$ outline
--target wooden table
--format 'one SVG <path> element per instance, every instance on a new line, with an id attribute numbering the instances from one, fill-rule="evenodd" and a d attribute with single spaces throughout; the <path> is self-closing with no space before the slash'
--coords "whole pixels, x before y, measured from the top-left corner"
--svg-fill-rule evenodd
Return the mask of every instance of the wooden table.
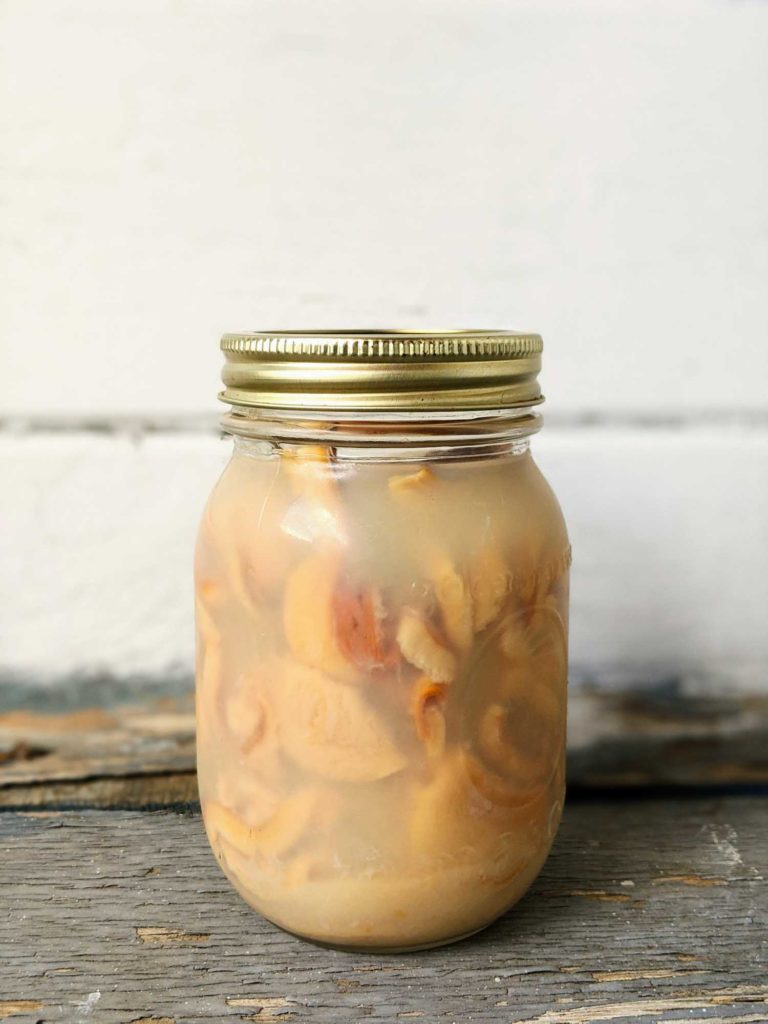
<path id="1" fill-rule="evenodd" d="M 110 693 L 100 707 L 86 706 L 93 694 L 67 695 L 68 707 L 49 694 L 5 696 L 14 708 L 0 716 L 0 1021 L 157 1024 L 226 1020 L 339 1022 L 420 1021 L 568 1024 L 675 1021 L 715 1024 L 768 1021 L 768 903 L 764 878 L 768 873 L 768 737 L 761 708 L 677 710 L 689 728 L 693 719 L 710 723 L 693 736 L 669 725 L 675 711 L 665 709 L 663 729 L 638 729 L 638 717 L 660 714 L 641 700 L 627 735 L 580 746 L 571 757 L 572 792 L 554 851 L 529 896 L 492 929 L 452 947 L 417 954 L 384 956 L 346 954 L 313 947 L 271 927 L 242 903 L 221 875 L 207 846 L 195 798 L 190 698 L 172 688 L 136 703 Z M 574 716 L 585 713 L 616 714 L 604 697 L 584 693 L 575 697 Z"/>

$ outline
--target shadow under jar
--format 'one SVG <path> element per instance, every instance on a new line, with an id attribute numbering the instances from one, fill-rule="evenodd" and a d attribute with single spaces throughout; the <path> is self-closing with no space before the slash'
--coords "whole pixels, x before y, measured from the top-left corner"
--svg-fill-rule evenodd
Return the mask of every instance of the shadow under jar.
<path id="1" fill-rule="evenodd" d="M 564 781 L 569 543 L 560 507 L 529 451 L 529 438 L 538 428 L 540 337 L 509 332 L 309 331 L 224 335 L 225 429 L 235 436 L 234 452 L 204 511 L 196 556 L 198 775 L 205 827 L 219 864 L 245 900 L 278 926 L 318 943 L 353 950 L 409 950 L 447 943 L 480 930 L 521 898 L 545 861 L 561 816 Z"/>

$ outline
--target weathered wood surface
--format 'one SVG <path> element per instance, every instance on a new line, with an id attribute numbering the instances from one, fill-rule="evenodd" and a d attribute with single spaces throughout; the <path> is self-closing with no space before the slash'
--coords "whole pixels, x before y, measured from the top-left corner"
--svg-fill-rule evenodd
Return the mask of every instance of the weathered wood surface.
<path id="1" fill-rule="evenodd" d="M 760 796 L 569 804 L 554 852 L 533 891 L 511 914 L 483 934 L 442 950 L 387 957 L 322 950 L 278 931 L 245 906 L 230 888 L 209 853 L 198 814 L 119 811 L 0 813 L 0 1020 L 113 1024 L 215 1022 L 226 1020 L 346 1022 L 404 1020 L 554 1024 L 685 1021 L 700 1024 L 737 1024 L 768 1020 L 766 800 Z"/>
<path id="2" fill-rule="evenodd" d="M 63 803 L 92 806 L 166 804 L 195 798 L 195 724 L 192 697 L 170 696 L 143 703 L 58 711 L 50 708 L 39 710 L 16 709 L 0 715 L 0 806 L 55 806 Z"/>
<path id="3" fill-rule="evenodd" d="M 195 733 L 193 702 L 189 688 L 177 683 L 175 691 L 146 693 L 142 701 L 127 702 L 125 693 L 84 688 L 26 694 L 26 706 L 13 707 L 14 694 L 0 695 L 0 807 L 67 806 L 133 807 L 162 806 L 196 799 L 194 771 Z M 573 690 L 570 697 L 569 783 L 573 787 L 765 784 L 768 780 L 768 697 L 684 697 L 672 686 L 611 693 L 582 686 Z"/>

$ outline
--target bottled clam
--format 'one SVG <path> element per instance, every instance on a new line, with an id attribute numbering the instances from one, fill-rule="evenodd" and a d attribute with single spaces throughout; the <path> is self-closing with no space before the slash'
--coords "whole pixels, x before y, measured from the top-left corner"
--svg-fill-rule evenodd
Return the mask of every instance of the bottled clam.
<path id="1" fill-rule="evenodd" d="M 234 407 L 224 424 L 235 436 L 235 449 L 203 512 L 196 554 L 198 772 L 203 819 L 216 859 L 245 900 L 280 927 L 320 943 L 348 949 L 406 950 L 445 943 L 479 930 L 510 908 L 528 888 L 548 854 L 561 814 L 564 782 L 569 544 L 559 505 L 531 456 L 528 438 L 538 427 L 536 370 L 541 348 L 536 336 L 488 332 L 446 335 L 300 332 L 292 334 L 224 336 L 226 400 Z M 349 366 L 365 377 L 366 390 L 349 390 Z M 430 401 L 415 407 L 411 373 Z M 509 408 L 502 399 L 517 387 L 518 402 Z M 351 343 L 368 340 L 367 361 Z M 292 370 L 291 390 L 285 390 L 285 369 Z"/>

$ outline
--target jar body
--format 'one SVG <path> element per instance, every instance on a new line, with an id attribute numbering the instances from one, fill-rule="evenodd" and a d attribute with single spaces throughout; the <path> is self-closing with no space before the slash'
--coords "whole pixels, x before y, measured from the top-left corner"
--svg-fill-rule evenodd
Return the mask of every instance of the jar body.
<path id="1" fill-rule="evenodd" d="M 442 944 L 482 928 L 508 909 L 527 889 L 547 856 L 561 813 L 564 779 L 569 546 L 560 508 L 524 443 L 508 443 L 481 455 L 470 447 L 414 453 L 368 447 L 342 458 L 327 438 L 315 444 L 240 440 L 204 511 L 196 557 L 198 775 L 205 826 L 220 865 L 246 900 L 273 923 L 314 941 L 351 949 L 410 949 Z"/>

